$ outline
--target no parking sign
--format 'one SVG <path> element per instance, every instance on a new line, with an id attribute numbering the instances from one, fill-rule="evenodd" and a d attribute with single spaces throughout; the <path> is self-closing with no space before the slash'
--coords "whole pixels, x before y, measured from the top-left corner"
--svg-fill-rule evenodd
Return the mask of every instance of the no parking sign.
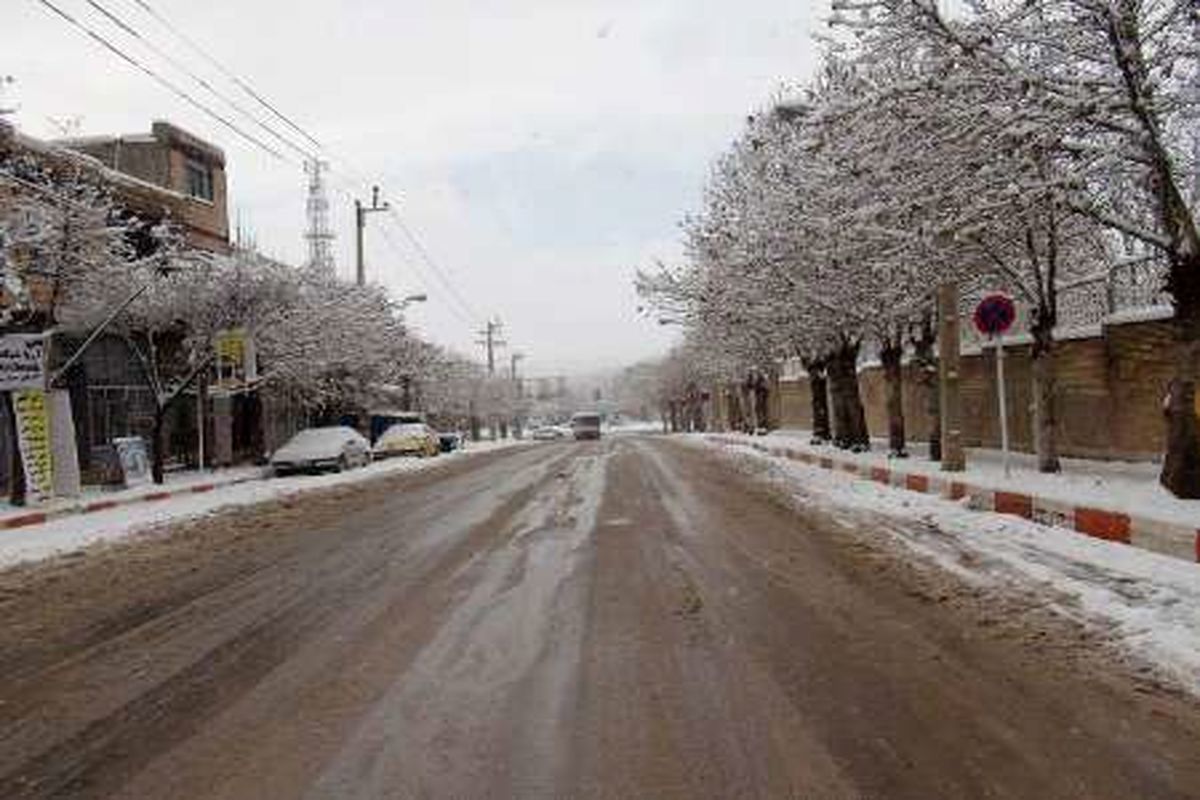
<path id="1" fill-rule="evenodd" d="M 1010 474 L 1010 466 L 1005 383 L 1003 364 L 1004 357 L 1002 336 L 1014 323 L 1016 316 L 1016 308 L 1011 298 L 1004 294 L 994 293 L 984 297 L 976 307 L 973 317 L 974 324 L 980 332 L 996 342 L 996 355 L 997 389 L 1004 471 L 1007 478 Z"/>
<path id="2" fill-rule="evenodd" d="M 976 307 L 973 317 L 976 328 L 982 333 L 988 336 L 1001 335 L 1010 329 L 1016 318 L 1016 309 L 1012 299 L 1003 294 L 994 293 L 984 297 Z"/>

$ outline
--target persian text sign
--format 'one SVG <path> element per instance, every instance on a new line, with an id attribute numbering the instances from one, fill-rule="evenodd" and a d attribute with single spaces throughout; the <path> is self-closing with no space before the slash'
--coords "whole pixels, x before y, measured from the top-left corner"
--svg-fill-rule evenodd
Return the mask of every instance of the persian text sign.
<path id="1" fill-rule="evenodd" d="M 20 389 L 40 389 L 44 387 L 44 361 L 46 340 L 42 334 L 8 334 L 0 337 L 0 391 L 8 391 Z"/>
<path id="2" fill-rule="evenodd" d="M 26 389 L 13 392 L 13 405 L 15 413 L 19 449 L 22 459 L 26 481 L 26 489 L 31 499 L 44 500 L 53 496 L 54 481 L 49 416 L 45 392 L 40 389 Z"/>

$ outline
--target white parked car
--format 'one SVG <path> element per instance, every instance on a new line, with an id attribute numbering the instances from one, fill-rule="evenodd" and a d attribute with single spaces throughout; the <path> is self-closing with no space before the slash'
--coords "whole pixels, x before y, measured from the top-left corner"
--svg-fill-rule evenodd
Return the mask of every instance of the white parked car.
<path id="1" fill-rule="evenodd" d="M 354 429 L 344 426 L 330 426 L 305 429 L 299 432 L 271 455 L 270 463 L 274 472 L 279 475 L 302 471 L 343 470 L 367 465 L 371 459 L 371 449 L 368 441 Z"/>
<path id="2" fill-rule="evenodd" d="M 566 438 L 567 434 L 561 427 L 546 425 L 537 427 L 531 432 L 531 438 L 538 441 L 548 441 L 562 439 Z"/>

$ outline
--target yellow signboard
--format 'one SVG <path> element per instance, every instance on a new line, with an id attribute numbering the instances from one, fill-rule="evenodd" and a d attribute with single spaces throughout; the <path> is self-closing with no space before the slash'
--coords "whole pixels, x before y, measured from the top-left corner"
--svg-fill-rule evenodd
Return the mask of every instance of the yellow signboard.
<path id="1" fill-rule="evenodd" d="M 244 328 L 222 330 L 214 337 L 214 346 L 216 358 L 216 388 L 232 391 L 241 389 L 253 382 L 256 376 L 256 363 L 252 339 Z"/>
<path id="2" fill-rule="evenodd" d="M 45 500 L 53 496 L 53 465 L 49 415 L 45 392 L 39 388 L 13 391 L 13 402 L 17 426 L 18 444 L 23 461 L 28 495 L 35 500 Z"/>

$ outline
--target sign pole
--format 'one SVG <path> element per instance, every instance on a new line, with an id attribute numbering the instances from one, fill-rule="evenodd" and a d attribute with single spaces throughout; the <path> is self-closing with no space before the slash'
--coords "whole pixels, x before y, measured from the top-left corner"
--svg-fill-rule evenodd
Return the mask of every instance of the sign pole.
<path id="1" fill-rule="evenodd" d="M 1008 426 L 1006 402 L 1006 387 L 1004 377 L 1004 362 L 1003 333 L 997 333 L 994 338 L 996 346 L 996 367 L 1002 454 L 1004 473 L 1006 478 L 1011 477 Z"/>

